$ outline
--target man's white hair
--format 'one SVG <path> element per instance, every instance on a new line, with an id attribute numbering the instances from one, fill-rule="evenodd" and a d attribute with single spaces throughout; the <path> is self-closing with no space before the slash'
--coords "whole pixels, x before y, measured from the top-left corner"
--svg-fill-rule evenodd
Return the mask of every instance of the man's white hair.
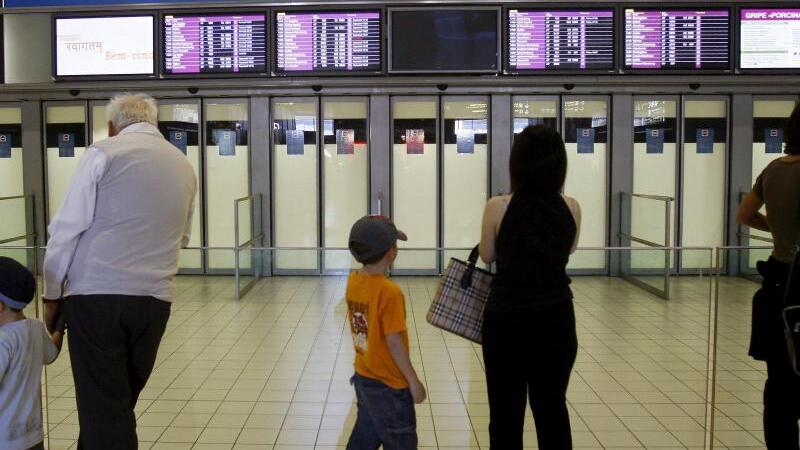
<path id="1" fill-rule="evenodd" d="M 157 125 L 157 117 L 158 111 L 156 102 L 151 96 L 141 93 L 124 93 L 114 96 L 107 105 L 107 117 L 117 130 L 121 130 L 126 127 L 134 123 L 145 122 L 153 125 Z"/>

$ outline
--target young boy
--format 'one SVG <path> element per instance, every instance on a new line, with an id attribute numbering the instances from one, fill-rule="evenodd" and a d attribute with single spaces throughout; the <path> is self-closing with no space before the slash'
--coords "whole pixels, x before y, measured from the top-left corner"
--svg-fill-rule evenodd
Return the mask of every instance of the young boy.
<path id="1" fill-rule="evenodd" d="M 63 336 L 63 324 L 50 337 L 42 321 L 26 318 L 22 311 L 35 296 L 36 282 L 30 271 L 11 258 L 0 257 L 0 450 L 43 450 L 43 430 L 41 404 L 41 377 L 43 364 L 49 364 L 55 360 L 60 350 Z"/>
<path id="2" fill-rule="evenodd" d="M 397 255 L 396 239 L 406 241 L 407 237 L 388 219 L 382 216 L 364 216 L 353 225 L 349 239 L 349 250 L 363 268 L 350 274 L 347 287 L 348 318 L 355 349 L 355 374 L 351 380 L 356 392 L 358 413 L 356 422 L 347 446 L 347 450 L 375 450 L 382 444 L 384 450 L 417 450 L 416 418 L 414 404 L 425 401 L 426 393 L 410 361 L 404 297 L 399 287 L 387 278 L 386 274 Z"/>

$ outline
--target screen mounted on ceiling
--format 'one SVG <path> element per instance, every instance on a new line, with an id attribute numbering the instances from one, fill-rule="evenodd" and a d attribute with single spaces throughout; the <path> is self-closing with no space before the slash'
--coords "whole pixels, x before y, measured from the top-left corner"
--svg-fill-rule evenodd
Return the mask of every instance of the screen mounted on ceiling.
<path id="1" fill-rule="evenodd" d="M 55 77 L 96 76 L 154 75 L 154 15 L 141 15 L 137 16 L 71 17 L 55 17 Z"/>
<path id="2" fill-rule="evenodd" d="M 628 70 L 712 70 L 722 71 L 730 70 L 730 11 L 725 9 L 689 10 L 666 10 L 625 8 L 624 67 Z"/>
<path id="3" fill-rule="evenodd" d="M 740 25 L 739 66 L 743 69 L 800 69 L 800 8 L 761 8 L 757 9 L 740 9 Z"/>
<path id="4" fill-rule="evenodd" d="M 168 75 L 217 74 L 257 74 L 266 72 L 267 61 L 266 14 L 241 14 L 210 13 L 189 15 L 179 14 L 165 15 L 163 19 L 163 72 Z"/>
<path id="5" fill-rule="evenodd" d="M 538 10 L 510 9 L 507 18 L 507 70 L 511 72 L 572 70 L 581 71 L 612 71 L 614 67 L 614 10 Z"/>
<path id="6" fill-rule="evenodd" d="M 342 10 L 326 12 L 302 11 L 279 11 L 275 17 L 276 73 L 281 74 L 299 73 L 378 72 L 382 70 L 382 48 L 381 15 L 379 11 L 348 11 Z"/>
<path id="7" fill-rule="evenodd" d="M 396 9 L 390 11 L 390 44 L 391 48 L 390 65 L 390 72 L 461 72 L 486 73 L 497 72 L 499 68 L 499 10 L 495 8 L 463 9 Z"/>

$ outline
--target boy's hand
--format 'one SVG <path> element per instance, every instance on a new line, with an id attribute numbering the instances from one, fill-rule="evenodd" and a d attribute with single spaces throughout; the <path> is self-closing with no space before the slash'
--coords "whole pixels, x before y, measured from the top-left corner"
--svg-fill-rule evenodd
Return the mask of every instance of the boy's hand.
<path id="1" fill-rule="evenodd" d="M 415 404 L 420 404 L 426 400 L 427 396 L 425 388 L 418 378 L 411 383 L 409 383 L 409 388 L 412 395 L 413 400 Z"/>

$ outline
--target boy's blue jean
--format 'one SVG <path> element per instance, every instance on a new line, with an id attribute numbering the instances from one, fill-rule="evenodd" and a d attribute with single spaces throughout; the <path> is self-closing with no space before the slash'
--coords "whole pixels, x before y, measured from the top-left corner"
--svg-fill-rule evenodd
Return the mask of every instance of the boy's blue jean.
<path id="1" fill-rule="evenodd" d="M 416 430 L 416 417 L 414 403 L 409 389 L 394 389 L 377 380 L 364 377 L 357 374 L 350 379 L 356 391 L 358 413 L 356 422 L 347 446 L 347 450 L 377 450 L 382 444 L 384 450 L 417 450 L 418 440 Z"/>

